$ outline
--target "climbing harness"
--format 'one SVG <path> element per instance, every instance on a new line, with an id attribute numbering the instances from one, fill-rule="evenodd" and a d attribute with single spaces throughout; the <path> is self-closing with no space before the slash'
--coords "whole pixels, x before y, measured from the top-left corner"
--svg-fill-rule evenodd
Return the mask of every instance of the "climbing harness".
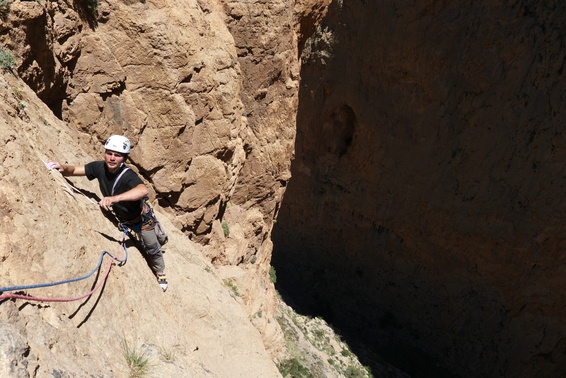
<path id="1" fill-rule="evenodd" d="M 120 173 L 115 180 L 111 190 L 111 196 L 114 196 L 115 189 L 117 184 L 124 173 L 130 169 L 129 167 L 125 167 Z"/>
<path id="2" fill-rule="evenodd" d="M 5 299 L 14 298 L 38 301 L 51 302 L 67 302 L 79 300 L 87 297 L 91 295 L 105 283 L 109 275 L 113 262 L 117 261 L 120 267 L 126 263 L 128 257 L 128 253 L 125 242 L 126 236 L 126 232 L 123 232 L 121 246 L 123 250 L 123 257 L 120 259 L 114 256 L 109 251 L 102 251 L 97 265 L 90 273 L 84 276 L 76 278 L 50 283 L 0 288 L 0 293 L 11 291 L 15 291 L 46 287 L 54 286 L 79 281 L 85 279 L 91 276 L 100 269 L 105 255 L 111 256 L 111 260 L 105 273 L 102 280 L 98 283 L 94 289 L 87 293 L 78 297 L 72 298 L 43 298 L 17 294 L 6 294 L 0 295 L 0 301 Z"/>
<path id="3" fill-rule="evenodd" d="M 139 216 L 132 220 L 126 221 L 121 221 L 120 225 L 121 229 L 129 229 L 138 234 L 143 230 L 145 231 L 150 230 L 155 230 L 157 238 L 161 246 L 166 245 L 168 238 L 161 224 L 158 220 L 149 202 L 149 197 L 143 197 L 141 204 L 141 212 Z"/>

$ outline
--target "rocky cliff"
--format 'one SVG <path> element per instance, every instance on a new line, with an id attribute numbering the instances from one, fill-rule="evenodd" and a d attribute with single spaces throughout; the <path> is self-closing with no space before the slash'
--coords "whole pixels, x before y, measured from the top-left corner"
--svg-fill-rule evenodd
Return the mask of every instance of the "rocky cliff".
<path id="1" fill-rule="evenodd" d="M 83 164 L 101 157 L 101 142 L 114 133 L 124 134 L 134 142 L 130 163 L 150 187 L 152 200 L 171 238 L 165 256 L 171 288 L 163 294 L 132 243 L 127 264 L 121 267 L 115 264 L 97 296 L 77 302 L 37 302 L 10 298 L 0 302 L 1 375 L 29 376 L 124 376 L 128 374 L 123 351 L 137 348 L 157 361 L 159 376 L 279 376 L 272 360 L 283 347 L 283 335 L 275 317 L 277 298 L 269 275 L 272 245 L 270 235 L 290 173 L 289 166 L 293 155 L 299 80 L 299 50 L 324 14 L 328 1 L 232 1 L 196 0 L 174 1 L 47 1 L 0 1 L 1 78 L 0 83 L 1 106 L 0 199 L 0 287 L 45 283 L 79 277 L 94 267 L 103 250 L 118 256 L 120 235 L 113 223 L 91 204 L 99 194 L 96 184 L 79 177 L 68 180 L 44 168 L 43 161 L 54 158 L 63 163 Z M 103 278 L 104 270 L 90 279 L 48 288 L 18 291 L 47 298 L 72 298 L 89 291 Z M 110 262 L 105 255 L 103 268 Z"/>
<path id="2" fill-rule="evenodd" d="M 335 1 L 314 37 L 306 43 L 301 73 L 296 152 L 290 184 L 274 232 L 274 261 L 282 287 L 308 310 L 324 316 L 369 350 L 380 354 L 414 376 L 511 377 L 557 377 L 566 375 L 566 313 L 564 308 L 566 211 L 564 196 L 566 143 L 564 101 L 566 94 L 564 38 L 565 6 L 559 1 L 482 1 L 454 2 L 371 1 Z"/>
<path id="3" fill-rule="evenodd" d="M 1 299 L 0 307 L 0 376 L 7 377 L 49 376 L 129 376 L 137 365 L 128 366 L 128 357 L 151 360 L 151 372 L 163 376 L 253 376 L 256 372 L 275 377 L 279 375 L 258 331 L 253 327 L 243 303 L 204 256 L 198 244 L 190 243 L 161 210 L 158 215 L 171 237 L 165 255 L 170 284 L 169 290 L 163 293 L 135 245 L 128 241 L 128 257 L 125 265 L 114 264 L 106 281 L 102 280 L 112 260 L 103 250 L 123 260 L 124 254 L 118 245 L 122 235 L 91 201 L 96 201 L 97 184 L 80 177 L 69 183 L 57 172 L 47 170 L 42 162 L 53 156 L 70 161 L 95 159 L 81 146 L 79 133 L 57 118 L 21 80 L 7 74 L 0 78 L 2 102 L 0 136 L 3 148 L 0 154 L 1 167 L 0 206 L 2 236 L 0 240 L 0 273 L 2 287 L 49 283 L 82 277 L 97 266 L 97 261 L 103 259 L 101 269 L 87 279 L 51 287 L 16 291 L 15 294 L 62 300 L 81 297 L 103 282 L 93 296 L 70 302 L 32 301 L 24 299 Z M 81 188 L 78 194 L 72 187 Z"/>

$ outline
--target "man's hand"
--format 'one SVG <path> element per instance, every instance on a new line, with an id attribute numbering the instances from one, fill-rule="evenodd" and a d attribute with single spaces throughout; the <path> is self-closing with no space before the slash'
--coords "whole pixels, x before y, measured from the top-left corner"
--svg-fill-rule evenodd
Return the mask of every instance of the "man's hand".
<path id="1" fill-rule="evenodd" d="M 73 165 L 64 165 L 54 161 L 50 160 L 45 164 L 49 170 L 56 169 L 61 172 L 63 176 L 86 176 L 84 165 L 75 166 Z"/>
<path id="2" fill-rule="evenodd" d="M 110 197 L 104 197 L 99 203 L 100 206 L 106 210 L 109 210 L 109 206 L 110 207 L 115 203 L 119 202 L 114 195 Z"/>
<path id="3" fill-rule="evenodd" d="M 63 172 L 64 170 L 61 164 L 57 162 L 50 160 L 46 163 L 45 164 L 48 170 L 56 169 L 60 172 Z"/>

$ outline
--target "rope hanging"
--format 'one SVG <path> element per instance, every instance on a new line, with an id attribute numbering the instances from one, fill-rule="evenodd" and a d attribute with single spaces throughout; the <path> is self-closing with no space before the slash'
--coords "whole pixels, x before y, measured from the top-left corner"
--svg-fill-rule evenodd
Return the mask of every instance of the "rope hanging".
<path id="1" fill-rule="evenodd" d="M 117 258 L 107 251 L 102 251 L 97 265 L 91 272 L 84 276 L 76 278 L 50 283 L 16 286 L 0 288 L 0 293 L 10 291 L 14 291 L 31 289 L 54 286 L 79 281 L 88 278 L 100 269 L 103 261 L 104 255 L 110 256 L 111 260 L 108 265 L 108 267 L 101 281 L 89 292 L 80 296 L 72 298 L 45 298 L 16 294 L 6 294 L 0 295 L 0 301 L 11 298 L 49 302 L 67 302 L 79 300 L 87 297 L 91 295 L 101 287 L 106 281 L 109 275 L 113 262 L 118 261 L 120 266 L 126 263 L 128 256 L 128 252 L 125 243 L 127 232 L 127 228 L 122 228 L 123 230 L 121 246 L 124 254 L 122 259 Z M 70 192 L 75 191 L 88 199 L 91 204 L 99 205 L 74 186 L 67 183 L 62 183 L 68 188 Z M 40 159 L 48 169 L 52 170 L 44 160 L 40 158 Z"/>
<path id="2" fill-rule="evenodd" d="M 125 243 L 126 232 L 123 232 L 121 246 L 124 253 L 123 259 L 119 259 L 107 251 L 102 251 L 97 266 L 88 274 L 82 277 L 60 281 L 52 283 L 8 287 L 0 288 L 0 292 L 12 291 L 29 289 L 54 286 L 67 283 L 74 282 L 85 279 L 93 275 L 101 267 L 103 259 L 106 254 L 110 256 L 111 260 L 103 278 L 94 289 L 87 293 L 78 297 L 72 298 L 42 298 L 17 294 L 8 294 L 0 295 L 0 300 L 11 298 L 25 299 L 29 300 L 51 302 L 67 302 L 79 300 L 87 297 L 91 295 L 103 285 L 109 275 L 113 261 L 117 261 L 122 265 L 126 263 L 128 255 L 127 249 Z"/>

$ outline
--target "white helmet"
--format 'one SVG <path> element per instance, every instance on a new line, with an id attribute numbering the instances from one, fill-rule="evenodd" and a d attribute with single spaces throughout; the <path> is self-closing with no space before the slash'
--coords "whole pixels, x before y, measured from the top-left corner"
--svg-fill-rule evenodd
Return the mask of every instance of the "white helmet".
<path id="1" fill-rule="evenodd" d="M 130 153 L 130 141 L 126 137 L 119 135 L 112 135 L 104 144 L 105 149 L 106 149 L 121 153 L 128 154 Z"/>

